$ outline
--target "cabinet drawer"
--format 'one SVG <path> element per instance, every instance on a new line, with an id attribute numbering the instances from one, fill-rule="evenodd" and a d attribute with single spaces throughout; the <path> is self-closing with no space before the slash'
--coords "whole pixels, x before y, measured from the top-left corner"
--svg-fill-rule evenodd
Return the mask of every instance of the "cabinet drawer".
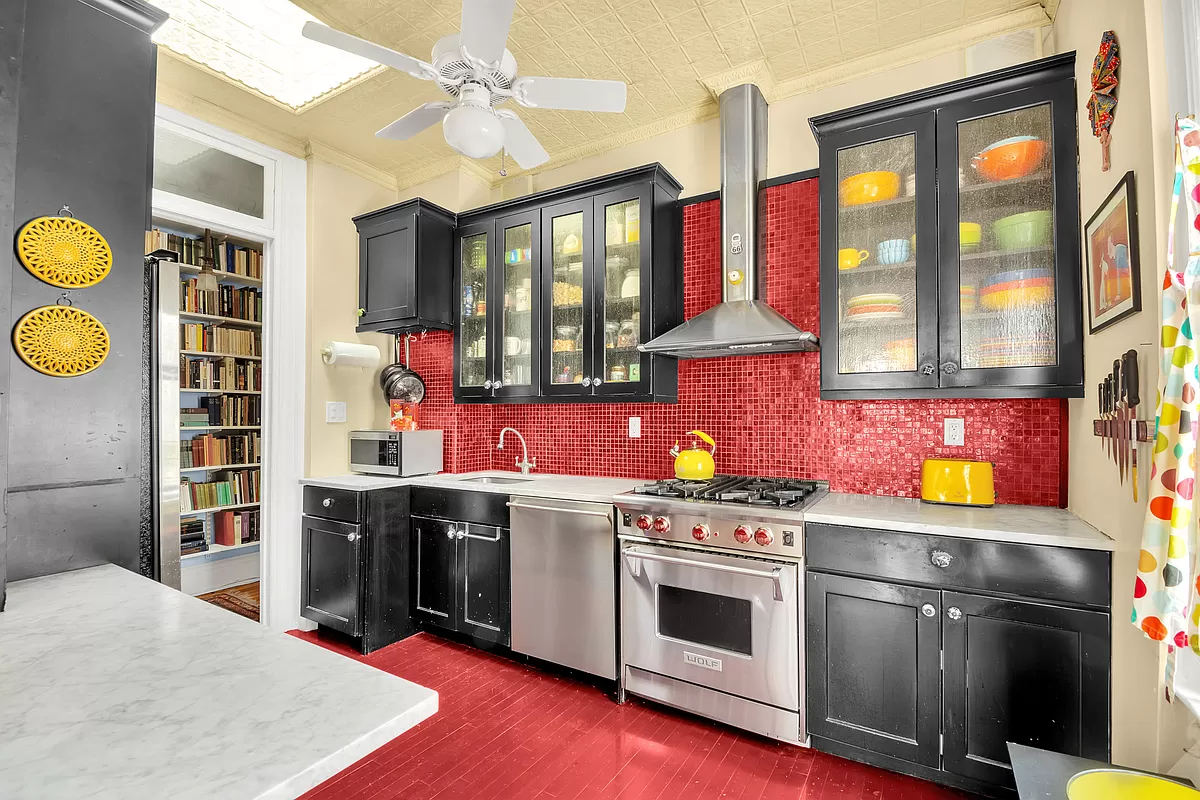
<path id="1" fill-rule="evenodd" d="M 362 494 L 354 491 L 305 485 L 303 493 L 303 511 L 304 515 L 338 520 L 353 523 L 359 522 L 361 510 Z"/>
<path id="2" fill-rule="evenodd" d="M 1110 556 L 1108 552 L 1020 544 L 810 523 L 806 527 L 805 553 L 809 568 L 943 587 L 966 588 L 1108 608 L 1111 596 Z"/>
<path id="3" fill-rule="evenodd" d="M 505 528 L 509 528 L 508 494 L 466 490 L 447 489 L 417 486 L 412 489 L 411 508 L 412 515 Z"/>

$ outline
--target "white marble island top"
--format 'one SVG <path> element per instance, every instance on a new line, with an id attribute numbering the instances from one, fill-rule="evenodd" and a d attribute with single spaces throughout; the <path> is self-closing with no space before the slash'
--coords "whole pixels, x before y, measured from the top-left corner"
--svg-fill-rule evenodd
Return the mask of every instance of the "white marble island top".
<path id="1" fill-rule="evenodd" d="M 231 798 L 295 798 L 438 711 L 437 693 L 256 623 L 114 566 L 104 566 L 8 584 L 8 606 L 0 616 L 0 797 L 10 800 L 65 798 Z"/>
<path id="2" fill-rule="evenodd" d="M 614 495 L 629 491 L 647 481 L 643 479 L 559 475 L 534 472 L 526 476 L 517 472 L 488 470 L 468 473 L 442 473 L 404 478 L 357 474 L 300 479 L 303 485 L 359 491 L 406 485 L 488 492 L 507 495 L 596 502 L 611 504 Z M 522 481 L 514 483 L 483 483 L 470 480 L 478 477 L 495 477 Z"/>
<path id="3" fill-rule="evenodd" d="M 806 523 L 821 523 L 974 539 L 1111 551 L 1115 549 L 1114 541 L 1069 511 L 1046 507 L 997 504 L 989 509 L 925 503 L 915 499 L 843 493 L 831 493 L 803 511 Z"/>

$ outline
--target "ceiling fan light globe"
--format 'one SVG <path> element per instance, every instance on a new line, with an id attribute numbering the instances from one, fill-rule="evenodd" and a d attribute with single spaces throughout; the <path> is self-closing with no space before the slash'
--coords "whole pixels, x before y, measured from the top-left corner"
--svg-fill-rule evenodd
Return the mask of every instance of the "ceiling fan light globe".
<path id="1" fill-rule="evenodd" d="M 443 129 L 445 140 L 454 150 L 467 157 L 475 159 L 488 158 L 498 153 L 504 143 L 504 129 L 499 119 L 489 110 L 473 106 L 465 105 L 449 110 L 443 120 Z"/>

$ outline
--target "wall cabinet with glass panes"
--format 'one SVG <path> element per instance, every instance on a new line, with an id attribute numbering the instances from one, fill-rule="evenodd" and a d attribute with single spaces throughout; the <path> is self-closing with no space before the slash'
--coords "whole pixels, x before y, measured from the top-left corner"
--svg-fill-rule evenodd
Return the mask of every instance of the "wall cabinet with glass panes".
<path id="1" fill-rule="evenodd" d="M 681 186 L 657 164 L 459 214 L 455 250 L 457 305 L 455 348 L 455 399 L 461 402 L 673 402 L 677 400 L 677 361 L 638 352 L 637 346 L 682 322 L 681 219 L 676 202 Z"/>
<path id="2" fill-rule="evenodd" d="M 1074 54 L 1065 54 L 811 119 L 820 146 L 822 395 L 823 399 L 898 397 L 1082 397 L 1082 320 Z"/>

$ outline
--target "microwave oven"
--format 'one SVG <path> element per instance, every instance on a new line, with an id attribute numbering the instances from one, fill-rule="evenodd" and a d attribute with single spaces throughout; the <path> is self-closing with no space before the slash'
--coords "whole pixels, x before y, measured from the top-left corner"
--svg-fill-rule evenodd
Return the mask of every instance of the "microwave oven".
<path id="1" fill-rule="evenodd" d="M 350 468 L 352 472 L 402 477 L 436 473 L 443 469 L 443 432 L 438 430 L 395 431 L 386 430 L 358 430 L 350 432 Z"/>

